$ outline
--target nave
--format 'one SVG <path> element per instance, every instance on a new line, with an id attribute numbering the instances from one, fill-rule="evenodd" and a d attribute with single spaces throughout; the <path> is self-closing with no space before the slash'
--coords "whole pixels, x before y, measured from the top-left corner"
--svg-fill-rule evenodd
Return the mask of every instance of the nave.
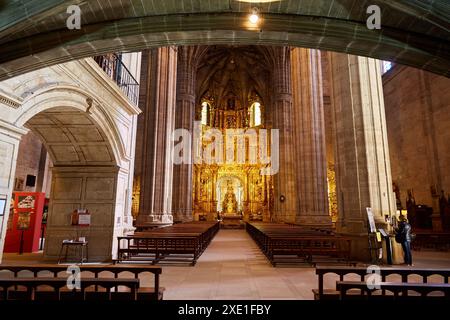
<path id="1" fill-rule="evenodd" d="M 312 290 L 317 288 L 317 278 L 314 267 L 280 267 L 274 268 L 245 230 L 237 229 L 221 229 L 201 256 L 195 266 L 162 266 L 161 286 L 165 288 L 164 300 L 274 300 L 278 299 L 307 300 L 315 299 Z M 415 268 L 450 268 L 450 252 L 423 251 L 414 251 Z M 21 256 L 14 254 L 4 254 L 4 264 L 34 264 L 46 262 L 41 254 L 25 254 Z M 325 277 L 324 288 L 333 288 L 338 277 L 337 275 L 329 275 Z M 153 275 L 144 274 L 139 276 L 142 285 L 147 286 L 152 285 Z M 358 276 L 349 276 L 347 280 L 358 280 Z"/>

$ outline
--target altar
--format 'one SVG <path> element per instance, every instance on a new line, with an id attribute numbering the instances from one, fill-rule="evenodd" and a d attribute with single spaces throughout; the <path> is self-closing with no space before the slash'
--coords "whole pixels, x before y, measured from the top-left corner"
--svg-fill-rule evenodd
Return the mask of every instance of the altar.
<path id="1" fill-rule="evenodd" d="M 227 229 L 231 229 L 240 228 L 238 229 L 244 228 L 244 225 L 243 220 L 241 215 L 224 215 L 220 224 L 221 226 L 221 228 Z"/>
<path id="2" fill-rule="evenodd" d="M 196 108 L 195 134 L 193 138 L 194 153 L 192 203 L 192 208 L 194 219 L 221 220 L 228 226 L 239 226 L 238 222 L 249 221 L 251 216 L 258 214 L 263 221 L 270 221 L 270 213 L 274 206 L 274 193 L 273 176 L 266 173 L 272 166 L 271 162 L 258 160 L 260 155 L 271 159 L 272 135 L 268 133 L 263 117 L 264 103 L 256 91 L 237 93 L 235 87 L 224 90 L 224 88 L 212 88 L 203 94 Z"/>
<path id="3" fill-rule="evenodd" d="M 220 215 L 221 219 L 221 228 L 241 228 L 244 226 L 242 214 L 239 213 L 238 203 L 235 191 L 231 180 L 227 180 L 227 191 L 224 196 L 222 203 L 222 211 Z"/>

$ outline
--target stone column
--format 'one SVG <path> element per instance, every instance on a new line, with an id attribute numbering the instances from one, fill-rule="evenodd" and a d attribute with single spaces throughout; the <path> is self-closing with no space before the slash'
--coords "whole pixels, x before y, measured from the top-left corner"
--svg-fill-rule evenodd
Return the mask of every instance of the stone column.
<path id="1" fill-rule="evenodd" d="M 195 110 L 196 101 L 195 91 L 197 68 L 199 60 L 206 51 L 208 47 L 196 46 L 183 46 L 178 48 L 177 92 L 176 109 L 176 120 L 175 125 L 176 129 L 185 129 L 189 131 L 192 138 L 194 130 Z M 174 165 L 173 172 L 173 191 L 172 206 L 174 219 L 180 221 L 189 221 L 193 220 L 192 211 L 193 165 L 192 149 L 189 158 L 191 159 L 190 163 L 185 163 L 178 165 Z"/>
<path id="2" fill-rule="evenodd" d="M 175 48 L 169 47 L 153 49 L 143 53 L 142 80 L 145 89 L 140 93 L 145 95 L 145 99 L 141 100 L 140 107 L 143 111 L 144 122 L 143 127 L 144 142 L 142 148 L 142 160 L 140 200 L 140 210 L 137 221 L 138 225 L 165 223 L 172 223 L 171 209 L 173 169 L 171 154 L 171 139 L 175 123 L 175 104 L 176 82 L 177 53 Z"/>
<path id="3" fill-rule="evenodd" d="M 291 53 L 289 47 L 272 47 L 273 74 L 273 104 L 272 113 L 273 129 L 279 129 L 279 172 L 274 177 L 274 217 L 276 221 L 295 222 L 295 218 L 297 213 L 297 203 L 295 171 L 293 140 L 294 139 L 293 122 L 292 85 L 291 84 Z M 284 196 L 284 200 L 280 199 Z"/>
<path id="4" fill-rule="evenodd" d="M 384 216 L 395 212 L 387 134 L 380 63 L 376 60 L 369 58 L 337 53 L 330 53 L 333 108 L 333 121 L 335 128 L 335 148 L 337 195 L 339 216 L 337 224 L 337 232 L 353 237 L 352 254 L 355 258 L 368 259 L 368 243 L 367 236 L 368 228 L 366 207 L 372 208 L 377 225 L 385 227 Z"/>
<path id="5" fill-rule="evenodd" d="M 293 101 L 293 116 L 296 124 L 294 128 L 297 190 L 298 212 L 295 222 L 306 225 L 325 227 L 331 227 L 331 220 L 328 210 L 327 181 L 326 154 L 322 81 L 321 55 L 320 51 L 300 48 L 294 48 L 291 53 L 292 65 Z"/>

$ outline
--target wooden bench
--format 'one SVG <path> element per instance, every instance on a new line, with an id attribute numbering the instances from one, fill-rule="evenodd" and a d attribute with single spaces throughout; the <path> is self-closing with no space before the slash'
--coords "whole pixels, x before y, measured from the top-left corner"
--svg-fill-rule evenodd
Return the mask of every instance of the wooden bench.
<path id="1" fill-rule="evenodd" d="M 450 233 L 446 232 L 433 232 L 417 231 L 415 239 L 411 243 L 412 249 L 415 250 L 429 249 L 441 251 L 448 251 L 450 248 Z"/>
<path id="2" fill-rule="evenodd" d="M 177 262 L 187 262 L 194 265 L 219 230 L 219 222 L 197 222 L 195 223 L 186 223 L 144 232 L 137 232 L 132 235 L 122 237 L 118 237 L 118 250 L 116 263 L 120 263 L 124 261 L 131 261 L 150 262 L 153 264 L 164 262 L 170 263 Z"/>
<path id="3" fill-rule="evenodd" d="M 314 297 L 317 300 L 339 299 L 340 293 L 337 288 L 329 289 L 324 289 L 324 276 L 327 274 L 335 274 L 339 276 L 339 281 L 344 282 L 346 276 L 355 275 L 359 278 L 359 280 L 367 285 L 366 279 L 374 273 L 368 272 L 367 267 L 355 267 L 333 266 L 335 267 L 318 266 L 316 269 L 316 274 L 318 277 L 318 289 L 313 289 Z M 379 270 L 381 282 L 386 282 L 388 276 L 397 275 L 401 277 L 399 283 L 408 283 L 409 277 L 413 275 L 419 276 L 422 283 L 428 283 L 428 278 L 432 276 L 440 276 L 442 279 L 442 283 L 448 284 L 450 273 L 450 269 L 429 269 L 425 268 L 419 269 L 392 267 L 380 267 Z"/>
<path id="4" fill-rule="evenodd" d="M 43 277 L 36 278 L 22 278 L 0 279 L 0 287 L 2 290 L 2 300 L 68 300 L 89 300 L 89 297 L 93 297 L 98 298 L 100 293 L 106 300 L 114 300 L 113 294 L 123 297 L 128 297 L 129 300 L 137 300 L 137 294 L 139 286 L 139 279 L 130 278 L 128 279 L 121 279 L 89 278 L 80 280 L 80 290 L 76 289 L 71 290 L 67 288 L 67 278 Z M 125 286 L 130 290 L 125 296 L 119 292 L 113 292 L 111 291 L 119 286 Z M 99 286 L 107 291 L 101 293 L 98 290 Z M 88 292 L 88 289 L 92 289 L 92 292 Z M 95 293 L 95 295 L 89 295 L 89 293 Z"/>
<path id="5" fill-rule="evenodd" d="M 269 260 L 273 266 L 283 263 L 306 263 L 313 266 L 320 262 L 343 262 L 351 264 L 350 255 L 351 242 L 348 238 L 337 236 L 327 230 L 318 230 L 292 225 L 268 223 L 246 223 L 246 229 L 250 236 L 252 237 Z"/>
<path id="6" fill-rule="evenodd" d="M 430 283 L 409 283 L 387 282 L 382 282 L 377 284 L 377 288 L 369 288 L 366 282 L 350 281 L 338 281 L 335 286 L 339 292 L 340 300 L 345 300 L 351 297 L 353 299 L 372 299 L 376 298 L 381 299 L 391 299 L 395 300 L 402 299 L 422 299 L 426 298 L 450 300 L 450 284 Z M 441 296 L 430 296 L 430 293 L 436 293 L 437 291 L 444 294 Z M 352 295 L 347 295 L 348 291 L 352 291 Z M 391 292 L 393 295 L 386 295 L 386 292 Z M 355 290 L 360 292 L 360 294 L 355 294 Z"/>
<path id="7" fill-rule="evenodd" d="M 108 289 L 104 284 L 106 280 L 112 280 L 116 282 L 115 289 L 112 294 L 112 299 L 130 299 L 130 293 L 134 298 L 134 294 L 131 285 L 138 280 L 138 286 L 136 289 L 136 300 L 163 300 L 164 288 L 160 288 L 160 275 L 162 271 L 161 267 L 152 266 L 130 265 L 77 265 L 81 273 L 81 282 L 91 283 L 99 279 L 99 283 L 93 287 L 87 288 L 88 296 L 96 296 L 100 299 L 105 299 L 109 296 Z M 57 265 L 28 265 L 24 266 L 12 265 L 0 265 L 0 274 L 5 276 L 11 273 L 12 277 L 3 280 L 36 279 L 41 279 L 48 278 L 49 273 L 54 279 L 63 278 L 66 282 L 70 273 L 67 272 L 69 266 Z M 149 287 L 139 286 L 139 276 L 146 273 L 150 273 L 154 275 L 154 287 Z M 118 276 L 124 273 L 131 273 L 133 277 L 131 282 Z M 31 272 L 33 277 L 22 278 L 20 274 L 26 272 Z M 105 289 L 106 294 L 98 291 L 99 287 Z M 17 295 L 24 295 L 24 292 L 18 292 Z M 62 292 L 67 295 L 66 291 L 63 287 Z M 125 284 L 119 283 L 123 279 Z M 105 273 L 109 275 L 106 278 Z M 60 276 L 63 272 L 63 277 Z"/>

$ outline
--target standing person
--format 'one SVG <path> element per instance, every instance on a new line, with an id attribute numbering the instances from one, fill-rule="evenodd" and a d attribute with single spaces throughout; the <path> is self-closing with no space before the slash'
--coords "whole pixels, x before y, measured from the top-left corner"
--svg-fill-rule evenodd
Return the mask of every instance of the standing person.
<path id="1" fill-rule="evenodd" d="M 412 240 L 411 233 L 411 227 L 404 215 L 400 215 L 399 219 L 399 223 L 398 227 L 396 231 L 397 235 L 396 238 L 397 242 L 401 243 L 403 251 L 404 251 L 404 261 L 408 266 L 412 266 L 411 241 Z"/>

